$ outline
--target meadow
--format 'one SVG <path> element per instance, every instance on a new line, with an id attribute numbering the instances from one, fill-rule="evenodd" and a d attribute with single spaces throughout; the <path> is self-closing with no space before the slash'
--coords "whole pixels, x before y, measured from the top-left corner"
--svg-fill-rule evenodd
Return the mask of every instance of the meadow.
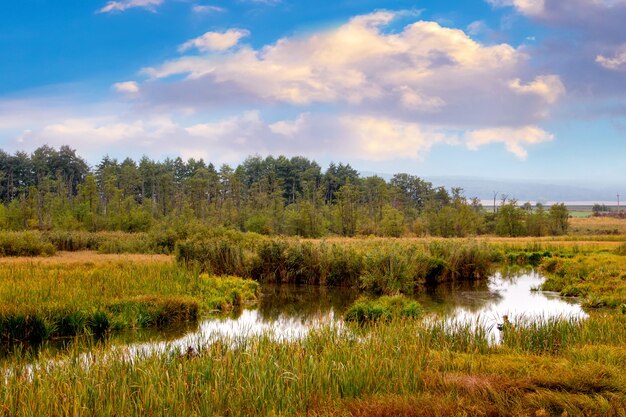
<path id="1" fill-rule="evenodd" d="M 256 300 L 258 283 L 234 277 L 213 277 L 177 267 L 170 257 L 161 255 L 99 255 L 92 253 L 65 253 L 45 258 L 5 258 L 0 261 L 0 341 L 4 343 L 25 342 L 36 344 L 53 337 L 65 337 L 88 333 L 101 335 L 110 330 L 159 326 L 182 321 L 195 321 L 200 314 L 227 310 Z"/>
<path id="2" fill-rule="evenodd" d="M 0 331 L 3 348 L 19 341 L 34 344 L 50 338 L 107 333 L 129 328 L 158 327 L 173 322 L 190 322 L 255 302 L 259 296 L 259 281 L 280 283 L 351 287 L 364 294 L 345 312 L 346 327 L 323 326 L 296 340 L 276 339 L 271 331 L 248 337 L 222 337 L 215 343 L 168 349 L 132 357 L 106 338 L 90 346 L 88 356 L 77 346 L 66 351 L 31 354 L 26 347 L 13 350 L 1 365 L 5 381 L 0 391 L 0 416 L 114 416 L 125 415 L 254 416 L 272 415 L 345 416 L 428 416 L 473 415 L 479 416 L 626 415 L 626 236 L 595 233 L 539 238 L 355 238 L 299 239 L 226 232 L 188 238 L 175 244 L 176 250 L 161 250 L 150 235 L 70 233 L 53 239 L 44 232 L 0 236 L 0 241 L 22 257 L 0 257 Z M 448 323 L 431 317 L 410 297 L 437 284 L 485 280 L 493 271 L 535 267 L 547 277 L 543 289 L 578 297 L 589 313 L 589 318 L 537 318 L 516 320 L 502 335 L 502 343 L 494 343 L 483 323 Z"/>

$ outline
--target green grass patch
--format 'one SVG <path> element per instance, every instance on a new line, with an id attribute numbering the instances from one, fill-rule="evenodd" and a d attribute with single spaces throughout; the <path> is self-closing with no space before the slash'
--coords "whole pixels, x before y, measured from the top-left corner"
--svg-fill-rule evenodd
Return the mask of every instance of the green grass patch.
<path id="1" fill-rule="evenodd" d="M 375 299 L 361 298 L 354 302 L 347 310 L 344 316 L 346 321 L 362 324 L 380 321 L 387 321 L 400 318 L 419 318 L 423 316 L 423 309 L 419 303 L 411 299 L 404 296 L 385 296 Z"/>

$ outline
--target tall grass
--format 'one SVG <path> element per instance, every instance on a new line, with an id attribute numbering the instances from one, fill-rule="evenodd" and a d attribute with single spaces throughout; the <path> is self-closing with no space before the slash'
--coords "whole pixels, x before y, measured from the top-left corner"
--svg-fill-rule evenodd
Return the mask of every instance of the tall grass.
<path id="1" fill-rule="evenodd" d="M 0 256 L 46 256 L 54 254 L 56 250 L 55 246 L 43 239 L 41 234 L 37 232 L 0 232 Z"/>
<path id="2" fill-rule="evenodd" d="M 626 377 L 623 372 L 626 353 L 623 343 L 626 324 L 613 316 L 598 317 L 581 324 L 579 336 L 557 351 L 529 348 L 524 342 L 495 346 L 485 343 L 484 331 L 469 325 L 459 325 L 453 328 L 413 320 L 374 324 L 368 328 L 365 337 L 356 337 L 328 328 L 314 330 L 303 340 L 277 341 L 270 334 L 236 340 L 223 339 L 207 346 L 194 346 L 186 352 L 174 349 L 130 360 L 123 350 L 94 349 L 87 363 L 76 356 L 61 366 L 52 366 L 31 376 L 14 368 L 7 376 L 0 394 L 0 411 L 6 415 L 110 416 L 115 415 L 219 415 L 242 416 L 291 415 L 466 415 L 621 415 L 626 409 Z M 600 338 L 607 338 L 607 344 L 596 344 Z M 608 329 L 610 333 L 601 336 L 595 333 Z M 546 337 L 555 337 L 551 331 Z"/>
<path id="3" fill-rule="evenodd" d="M 132 263 L 132 257 L 108 262 L 98 262 L 94 260 L 81 263 L 70 263 L 44 264 L 35 262 L 27 263 L 0 263 L 0 340 L 6 342 L 17 341 L 40 342 L 51 337 L 71 336 L 83 333 L 102 333 L 111 329 L 138 328 L 164 325 L 176 321 L 193 321 L 204 311 L 224 311 L 257 299 L 258 283 L 231 277 L 214 277 L 181 268 L 170 261 Z"/>
<path id="4" fill-rule="evenodd" d="M 415 290 L 428 285 L 443 282 L 470 281 L 483 279 L 487 277 L 498 255 L 489 246 L 471 241 L 448 241 L 424 242 L 381 240 L 356 240 L 345 242 L 334 242 L 273 238 L 264 238 L 252 243 L 222 237 L 190 240 L 178 244 L 177 259 L 179 263 L 213 273 L 224 273 L 235 274 L 267 282 L 358 287 L 370 292 L 380 294 L 412 294 Z"/>
<path id="5" fill-rule="evenodd" d="M 542 287 L 544 290 L 557 291 L 566 296 L 581 297 L 584 306 L 595 308 L 604 307 L 616 308 L 626 304 L 626 263 L 621 255 L 613 254 L 594 254 L 583 256 L 578 256 L 571 258 L 562 258 L 546 260 L 541 264 L 541 270 L 548 276 Z"/>
<path id="6" fill-rule="evenodd" d="M 420 318 L 424 313 L 423 308 L 415 301 L 403 296 L 386 296 L 375 299 L 361 298 L 355 301 L 347 310 L 344 317 L 346 321 L 362 324 L 370 323 L 380 321 L 388 321 L 396 318 Z"/>

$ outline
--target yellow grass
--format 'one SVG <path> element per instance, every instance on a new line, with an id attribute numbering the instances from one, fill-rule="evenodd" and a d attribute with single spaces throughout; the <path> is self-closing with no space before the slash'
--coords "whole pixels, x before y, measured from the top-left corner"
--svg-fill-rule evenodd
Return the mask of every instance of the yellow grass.
<path id="1" fill-rule="evenodd" d="M 79 265 L 100 264 L 125 262 L 134 263 L 170 263 L 174 260 L 173 256 L 167 255 L 137 254 L 103 254 L 93 251 L 80 251 L 78 252 L 59 252 L 55 255 L 48 257 L 0 257 L 0 265 L 15 264 L 54 265 Z"/>
<path id="2" fill-rule="evenodd" d="M 589 217 L 585 218 L 570 218 L 570 233 L 577 235 L 597 235 L 618 234 L 622 235 L 626 234 L 626 219 L 603 217 Z"/>

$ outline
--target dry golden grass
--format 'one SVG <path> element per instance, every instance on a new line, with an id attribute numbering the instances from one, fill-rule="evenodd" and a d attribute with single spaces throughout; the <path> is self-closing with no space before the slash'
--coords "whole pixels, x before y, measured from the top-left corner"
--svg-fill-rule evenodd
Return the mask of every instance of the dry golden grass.
<path id="1" fill-rule="evenodd" d="M 56 255 L 47 257 L 0 257 L 0 265 L 15 264 L 54 265 L 100 265 L 102 264 L 126 262 L 135 264 L 160 263 L 170 263 L 174 260 L 173 256 L 168 255 L 140 254 L 104 254 L 93 251 L 80 251 L 76 252 L 58 252 Z"/>
<path id="2" fill-rule="evenodd" d="M 332 243 L 349 245 L 361 242 L 389 242 L 426 244 L 436 241 L 469 241 L 514 247 L 523 247 L 537 245 L 544 247 L 568 248 L 577 247 L 583 247 L 587 249 L 608 250 L 614 249 L 626 241 L 626 229 L 622 234 L 614 235 L 579 235 L 575 236 L 567 235 L 563 236 L 541 237 L 512 237 L 482 236 L 466 238 L 413 237 L 393 238 L 369 237 L 332 237 L 321 239 L 313 239 L 313 241 L 324 241 L 328 243 Z M 623 225 L 626 226 L 626 220 Z"/>
<path id="3" fill-rule="evenodd" d="M 622 235 L 626 234 L 626 219 L 603 217 L 589 217 L 585 218 L 570 218 L 570 228 L 571 234 L 580 235 Z"/>

